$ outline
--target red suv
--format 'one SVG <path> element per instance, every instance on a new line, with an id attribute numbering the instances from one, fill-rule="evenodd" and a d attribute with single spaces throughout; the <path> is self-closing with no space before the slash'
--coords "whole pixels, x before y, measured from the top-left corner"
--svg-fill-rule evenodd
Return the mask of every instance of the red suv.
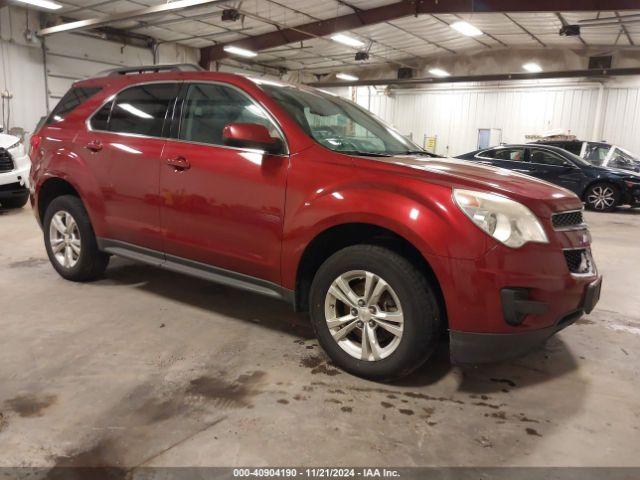
<path id="1" fill-rule="evenodd" d="M 31 201 L 44 232 L 44 242 L 53 267 L 66 279 L 83 282 L 102 275 L 112 254 L 285 300 L 299 311 L 308 310 L 320 344 L 338 366 L 360 376 L 383 381 L 409 373 L 431 356 L 441 332 L 449 330 L 451 358 L 460 363 L 493 361 L 519 355 L 592 310 L 599 297 L 601 279 L 591 258 L 589 233 L 583 221 L 581 200 L 569 191 L 518 173 L 465 161 L 433 157 L 357 105 L 326 92 L 237 75 L 197 71 L 175 66 L 117 70 L 74 84 L 32 139 Z"/>

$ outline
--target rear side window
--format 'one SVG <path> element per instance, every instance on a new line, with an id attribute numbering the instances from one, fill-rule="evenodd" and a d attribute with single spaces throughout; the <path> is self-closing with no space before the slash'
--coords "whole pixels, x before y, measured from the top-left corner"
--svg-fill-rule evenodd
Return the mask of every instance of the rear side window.
<path id="1" fill-rule="evenodd" d="M 110 101 L 103 106 L 100 110 L 94 114 L 90 121 L 91 129 L 96 130 L 108 130 L 109 120 L 113 101 Z"/>
<path id="2" fill-rule="evenodd" d="M 520 161 L 524 160 L 524 148 L 502 148 L 504 149 L 494 150 L 492 157 L 499 160 Z"/>
<path id="3" fill-rule="evenodd" d="M 108 120 L 108 130 L 114 132 L 136 134 L 157 137 L 163 136 L 163 129 L 169 108 L 173 103 L 178 93 L 179 85 L 174 83 L 166 84 L 151 84 L 132 87 L 117 95 Z M 104 112 L 99 111 L 102 117 L 104 123 Z"/>
<path id="4" fill-rule="evenodd" d="M 45 124 L 49 124 L 61 121 L 66 115 L 100 91 L 102 87 L 73 87 L 65 94 L 53 110 L 47 119 Z"/>

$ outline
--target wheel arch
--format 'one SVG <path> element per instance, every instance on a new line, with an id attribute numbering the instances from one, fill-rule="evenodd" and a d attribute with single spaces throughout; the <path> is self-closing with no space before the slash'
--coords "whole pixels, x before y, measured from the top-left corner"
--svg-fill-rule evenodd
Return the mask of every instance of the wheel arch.
<path id="1" fill-rule="evenodd" d="M 44 221 L 44 215 L 49 204 L 56 198 L 63 195 L 72 195 L 82 199 L 78 189 L 67 180 L 60 177 L 49 177 L 39 187 L 37 199 L 37 209 L 38 217 L 41 223 Z"/>
<path id="2" fill-rule="evenodd" d="M 311 284 L 316 273 L 323 262 L 333 254 L 346 247 L 361 244 L 378 245 L 389 249 L 406 258 L 422 272 L 434 289 L 444 324 L 447 324 L 446 306 L 441 286 L 433 267 L 416 246 L 403 236 L 385 227 L 371 223 L 357 222 L 351 222 L 334 225 L 325 229 L 319 233 L 309 242 L 301 255 L 296 274 L 295 295 L 295 307 L 297 311 L 307 311 L 309 306 L 309 296 Z"/>

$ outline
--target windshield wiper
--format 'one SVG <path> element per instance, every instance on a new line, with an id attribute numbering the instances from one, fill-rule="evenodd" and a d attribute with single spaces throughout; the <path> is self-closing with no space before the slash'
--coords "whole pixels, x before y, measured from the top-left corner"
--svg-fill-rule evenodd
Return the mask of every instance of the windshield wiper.
<path id="1" fill-rule="evenodd" d="M 442 158 L 441 156 L 427 151 L 425 150 L 408 150 L 403 152 L 399 154 L 406 155 L 422 155 L 431 157 L 436 158 Z"/>
<path id="2" fill-rule="evenodd" d="M 374 157 L 388 157 L 392 156 L 391 154 L 383 152 L 371 152 L 355 150 L 338 150 L 337 152 L 349 155 L 371 156 Z"/>

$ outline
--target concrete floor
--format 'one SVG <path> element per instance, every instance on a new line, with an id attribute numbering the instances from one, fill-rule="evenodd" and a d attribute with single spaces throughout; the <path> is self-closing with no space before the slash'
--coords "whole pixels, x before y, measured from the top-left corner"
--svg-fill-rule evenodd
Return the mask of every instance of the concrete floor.
<path id="1" fill-rule="evenodd" d="M 74 284 L 59 278 L 47 261 L 39 230 L 29 208 L 0 214 L 0 466 L 107 465 L 125 466 L 238 466 L 243 465 L 452 466 L 545 465 L 638 466 L 640 438 L 640 313 L 640 210 L 586 215 L 593 233 L 595 256 L 605 280 L 602 300 L 594 313 L 550 340 L 546 346 L 516 361 L 489 367 L 462 369 L 448 365 L 446 347 L 418 373 L 395 385 L 374 384 L 342 373 L 329 365 L 312 336 L 306 317 L 292 313 L 286 304 L 114 258 L 105 279 L 89 284 Z"/>

